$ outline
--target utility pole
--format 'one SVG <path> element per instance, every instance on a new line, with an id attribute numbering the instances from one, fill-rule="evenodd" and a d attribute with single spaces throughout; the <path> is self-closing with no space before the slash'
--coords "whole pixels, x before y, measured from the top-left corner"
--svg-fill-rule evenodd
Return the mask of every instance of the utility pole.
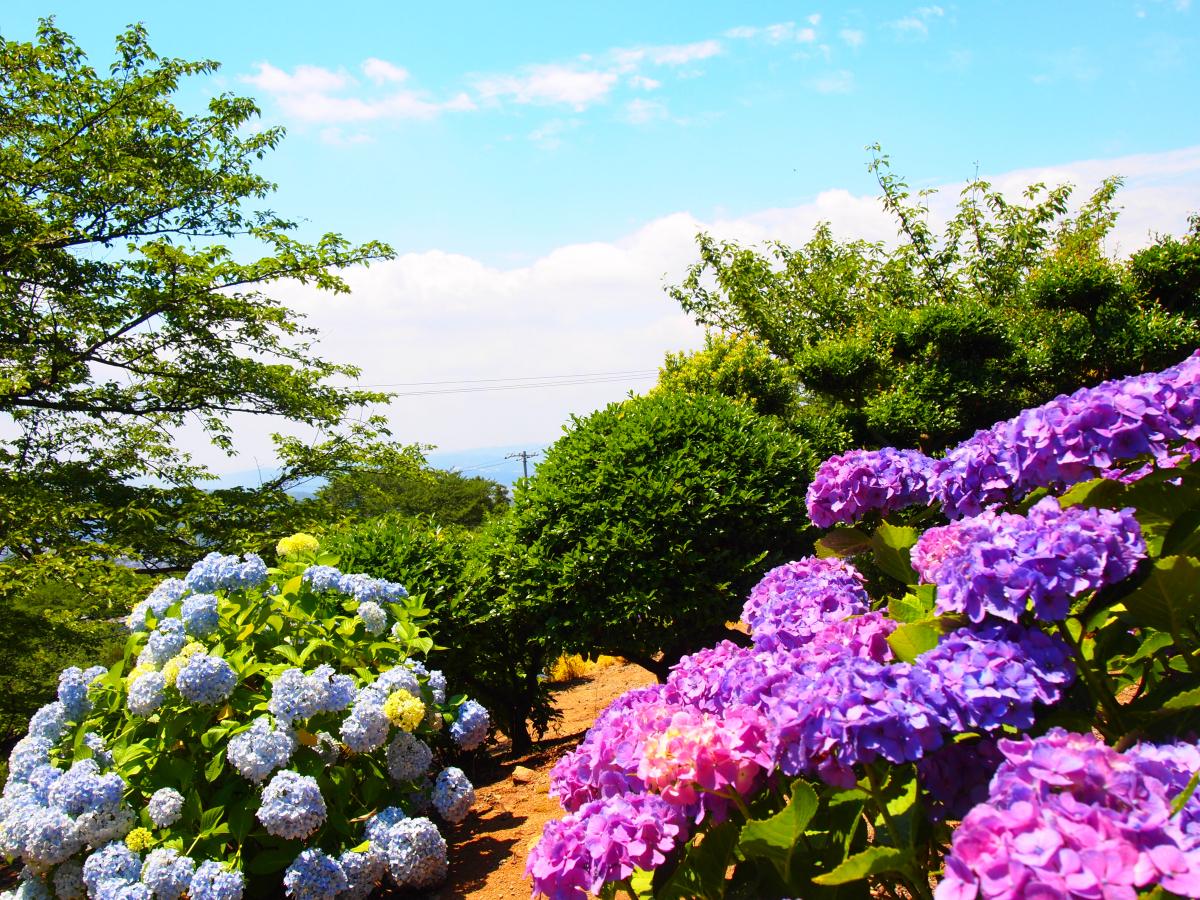
<path id="1" fill-rule="evenodd" d="M 523 480 L 528 481 L 528 460 L 540 454 L 536 452 L 521 451 L 516 453 L 506 455 L 505 459 L 510 459 L 521 458 L 523 466 Z"/>

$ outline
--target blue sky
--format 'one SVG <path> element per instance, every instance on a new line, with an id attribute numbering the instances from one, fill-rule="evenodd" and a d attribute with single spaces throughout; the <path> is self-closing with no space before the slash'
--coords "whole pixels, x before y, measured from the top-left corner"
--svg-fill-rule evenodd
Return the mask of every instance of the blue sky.
<path id="1" fill-rule="evenodd" d="M 696 229 L 748 240 L 802 240 L 818 217 L 831 219 L 847 237 L 892 233 L 875 215 L 865 145 L 878 141 L 914 186 L 953 186 L 979 171 L 1015 188 L 1022 178 L 1070 179 L 1084 186 L 1111 172 L 1129 175 L 1124 247 L 1143 243 L 1148 229 L 1179 232 L 1200 203 L 1200 117 L 1200 12 L 1184 0 L 844 4 L 584 3 L 92 3 L 7 1 L 0 22 L 5 38 L 31 37 L 37 17 L 52 11 L 99 65 L 107 61 L 114 35 L 131 21 L 144 21 L 160 54 L 221 60 L 219 76 L 185 86 L 180 102 L 197 104 L 214 91 L 229 90 L 257 97 L 266 123 L 287 125 L 290 135 L 261 170 L 281 185 L 272 207 L 303 219 L 308 237 L 325 230 L 391 242 L 402 257 L 357 279 L 355 296 L 334 308 L 298 290 L 286 296 L 328 334 L 326 354 L 362 364 L 364 383 L 410 384 L 419 381 L 653 370 L 664 352 L 698 344 L 699 334 L 661 292 L 662 283 L 682 277 Z M 643 375 L 620 384 L 400 399 L 389 410 L 401 436 L 448 447 L 495 446 L 551 440 L 571 412 L 582 413 L 650 382 Z M 262 428 L 247 426 L 247 445 L 261 453 Z"/>

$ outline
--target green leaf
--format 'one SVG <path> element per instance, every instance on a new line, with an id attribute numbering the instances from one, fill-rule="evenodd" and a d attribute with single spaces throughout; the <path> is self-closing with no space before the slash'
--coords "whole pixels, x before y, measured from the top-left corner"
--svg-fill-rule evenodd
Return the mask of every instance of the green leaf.
<path id="1" fill-rule="evenodd" d="M 1184 789 L 1180 793 L 1173 801 L 1171 807 L 1171 814 L 1175 815 L 1180 812 L 1194 793 L 1200 783 L 1200 769 L 1192 775 Z"/>
<path id="2" fill-rule="evenodd" d="M 900 597 L 894 597 L 889 600 L 888 607 L 888 617 L 896 621 L 904 623 L 911 622 L 919 622 L 930 618 L 932 614 L 933 603 L 927 603 L 920 597 L 912 592 Z"/>
<path id="3" fill-rule="evenodd" d="M 224 766 L 226 748 L 222 747 L 212 758 L 205 768 L 205 779 L 209 782 L 214 782 L 219 776 Z"/>
<path id="4" fill-rule="evenodd" d="M 1200 688 L 1193 688 L 1193 689 L 1179 693 L 1162 703 L 1161 708 L 1165 709 L 1174 710 L 1185 709 L 1200 706 Z"/>
<path id="5" fill-rule="evenodd" d="M 911 662 L 924 653 L 936 647 L 940 637 L 940 632 L 935 626 L 924 622 L 914 622 L 901 625 L 888 636 L 887 640 L 898 659 L 903 662 Z"/>
<path id="6" fill-rule="evenodd" d="M 918 534 L 915 528 L 904 526 L 894 526 L 884 521 L 876 530 L 871 540 L 876 563 L 884 573 L 905 584 L 914 584 L 918 579 L 911 565 L 910 550 L 917 540 Z"/>
<path id="7" fill-rule="evenodd" d="M 653 900 L 653 884 L 654 872 L 651 870 L 645 870 L 636 868 L 629 879 L 629 886 L 631 891 L 638 900 Z"/>
<path id="8" fill-rule="evenodd" d="M 815 883 L 823 885 L 842 885 L 874 875 L 890 872 L 900 872 L 912 859 L 909 851 L 883 846 L 874 846 L 850 857 L 844 861 L 832 871 L 814 878 Z"/>
<path id="9" fill-rule="evenodd" d="M 731 820 L 718 825 L 689 847 L 672 876 L 656 894 L 656 900 L 691 900 L 695 898 L 712 898 L 721 896 L 727 869 L 738 841 L 740 828 Z"/>
<path id="10" fill-rule="evenodd" d="M 766 819 L 748 821 L 742 830 L 738 848 L 745 856 L 765 857 L 779 864 L 785 864 L 819 807 L 819 800 L 813 788 L 802 779 L 796 779 L 792 785 L 790 798 L 783 810 Z"/>
<path id="11" fill-rule="evenodd" d="M 1200 561 L 1190 557 L 1168 556 L 1155 561 L 1153 569 L 1147 579 L 1135 590 L 1123 598 L 1122 602 L 1133 619 L 1135 625 L 1147 626 L 1176 635 L 1180 634 L 1184 626 L 1194 619 L 1200 610 Z"/>
<path id="12" fill-rule="evenodd" d="M 822 536 L 816 543 L 815 550 L 816 555 L 821 558 L 836 557 L 849 557 L 870 550 L 872 545 L 870 536 L 855 528 L 838 527 Z"/>

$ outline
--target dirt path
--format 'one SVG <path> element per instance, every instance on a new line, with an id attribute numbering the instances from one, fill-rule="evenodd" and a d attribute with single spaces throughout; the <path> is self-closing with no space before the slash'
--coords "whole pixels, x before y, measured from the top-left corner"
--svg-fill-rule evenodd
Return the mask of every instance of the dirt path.
<path id="1" fill-rule="evenodd" d="M 653 676 L 638 666 L 618 664 L 595 670 L 592 674 L 563 686 L 554 699 L 563 717 L 527 756 L 513 758 L 504 744 L 496 747 L 488 761 L 488 767 L 475 773 L 477 804 L 466 821 L 444 832 L 450 847 L 450 882 L 434 894 L 439 900 L 470 897 L 479 900 L 528 900 L 532 888 L 523 873 L 529 846 L 539 838 L 545 821 L 563 815 L 562 807 L 548 795 L 549 772 L 558 759 L 577 744 L 600 711 L 624 691 L 654 682 Z M 526 784 L 513 780 L 513 771 L 518 765 L 533 771 Z"/>

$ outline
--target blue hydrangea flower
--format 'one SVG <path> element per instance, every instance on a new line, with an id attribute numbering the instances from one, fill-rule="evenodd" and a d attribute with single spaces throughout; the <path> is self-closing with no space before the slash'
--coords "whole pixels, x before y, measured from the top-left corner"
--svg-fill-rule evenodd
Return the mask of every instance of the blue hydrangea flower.
<path id="1" fill-rule="evenodd" d="M 79 816 L 90 810 L 115 809 L 120 805 L 127 784 L 117 773 L 100 774 L 98 763 L 93 759 L 83 759 L 75 762 L 59 779 L 55 780 L 48 794 L 49 804 L 72 816 Z"/>
<path id="2" fill-rule="evenodd" d="M 287 839 L 305 839 L 324 823 L 326 816 L 326 807 L 317 782 L 311 777 L 289 770 L 283 770 L 276 774 L 264 790 L 256 816 L 270 834 Z"/>
<path id="3" fill-rule="evenodd" d="M 176 688 L 185 699 L 191 702 L 203 705 L 216 705 L 228 698 L 237 682 L 236 674 L 224 659 L 199 652 L 189 657 L 180 668 L 176 680 Z"/>
<path id="4" fill-rule="evenodd" d="M 215 595 L 206 593 L 198 593 L 187 596 L 182 604 L 181 615 L 184 626 L 188 634 L 196 638 L 203 638 L 213 632 L 219 625 L 218 599 Z"/>
<path id="5" fill-rule="evenodd" d="M 186 641 L 183 623 L 179 618 L 170 617 L 161 619 L 154 630 L 149 636 L 146 644 L 138 658 L 139 664 L 149 663 L 159 669 L 170 659 L 179 653 Z"/>
<path id="6" fill-rule="evenodd" d="M 70 860 L 55 868 L 53 875 L 53 883 L 56 896 L 62 900 L 83 900 L 86 896 L 86 887 L 83 881 L 83 871 L 82 862 L 75 860 Z"/>
<path id="7" fill-rule="evenodd" d="M 379 849 L 384 858 L 389 872 L 398 885 L 422 888 L 434 886 L 444 880 L 448 870 L 447 845 L 433 822 L 426 817 L 403 819 L 383 831 L 379 840 Z"/>
<path id="8" fill-rule="evenodd" d="M 25 735 L 14 747 L 10 754 L 9 761 L 9 779 L 15 781 L 27 781 L 34 769 L 38 766 L 49 762 L 49 754 L 54 744 L 46 738 L 32 735 Z"/>
<path id="9" fill-rule="evenodd" d="M 387 628 L 387 614 L 379 604 L 373 601 L 365 600 L 359 604 L 356 614 L 363 623 L 367 632 L 372 635 L 381 635 Z"/>
<path id="10" fill-rule="evenodd" d="M 285 730 L 273 729 L 267 717 L 261 715 L 252 724 L 250 729 L 235 736 L 228 742 L 227 759 L 243 777 L 256 784 L 261 782 L 276 769 L 286 765 L 295 749 L 296 743 L 291 733 Z"/>
<path id="11" fill-rule="evenodd" d="M 37 766 L 30 775 L 28 783 L 33 792 L 34 801 L 41 806 L 49 805 L 49 792 L 58 779 L 64 774 L 64 770 L 58 768 L 52 764 L 47 763 Z"/>
<path id="12" fill-rule="evenodd" d="M 189 887 L 193 879 L 196 867 L 194 860 L 187 856 L 180 855 L 177 850 L 165 848 L 156 848 L 148 854 L 142 873 L 142 880 L 154 893 L 156 900 L 178 900 Z"/>
<path id="13" fill-rule="evenodd" d="M 340 863 L 319 849 L 310 848 L 302 851 L 288 867 L 285 873 L 283 882 L 288 896 L 302 900 L 332 900 L 347 889 L 348 881 Z"/>
<path id="14" fill-rule="evenodd" d="M 243 562 L 235 555 L 227 556 L 214 552 L 194 564 L 184 580 L 188 588 L 197 593 L 209 593 L 216 590 L 236 590 L 256 587 L 266 581 L 268 574 L 267 567 L 261 558 L 251 553 L 246 554 Z"/>
<path id="15" fill-rule="evenodd" d="M 88 690 L 93 681 L 107 673 L 107 669 L 101 666 L 91 667 L 85 671 L 73 666 L 62 671 L 59 677 L 58 699 L 63 705 L 67 718 L 71 721 L 79 722 L 90 712 L 92 705 L 88 697 Z"/>
<path id="16" fill-rule="evenodd" d="M 54 701 L 41 707 L 29 721 L 28 735 L 44 738 L 54 743 L 60 739 L 67 725 L 67 712 L 64 704 L 58 701 Z"/>
<path id="17" fill-rule="evenodd" d="M 426 773 L 432 761 L 432 750 L 418 738 L 407 732 L 400 730 L 389 745 L 387 751 L 388 771 L 392 778 L 398 781 L 413 781 Z"/>
<path id="18" fill-rule="evenodd" d="M 338 861 L 346 877 L 347 887 L 342 897 L 346 900 L 366 900 L 378 887 L 386 872 L 386 866 L 382 855 L 372 850 L 366 853 L 347 850 L 341 854 Z"/>
<path id="19" fill-rule="evenodd" d="M 28 862 L 45 866 L 58 864 L 65 861 L 80 849 L 81 845 L 73 819 L 60 810 L 51 808 L 40 808 L 31 812 L 26 830 L 22 856 Z"/>
<path id="20" fill-rule="evenodd" d="M 484 741 L 490 727 L 490 717 L 487 709 L 474 700 L 469 699 L 460 704 L 455 721 L 450 725 L 450 735 L 463 750 L 471 750 L 476 748 Z"/>
<path id="21" fill-rule="evenodd" d="M 208 859 L 198 866 L 192 879 L 189 891 L 190 900 L 241 900 L 245 887 L 244 877 L 240 871 L 228 869 L 219 863 Z"/>
<path id="22" fill-rule="evenodd" d="M 369 752 L 381 746 L 386 742 L 391 724 L 383 710 L 383 705 L 387 698 L 386 694 L 372 686 L 359 690 L 350 714 L 343 722 L 341 728 L 341 736 L 348 748 L 357 753 Z"/>
<path id="23" fill-rule="evenodd" d="M 353 679 L 349 676 L 337 674 L 330 665 L 320 665 L 309 675 L 304 675 L 299 668 L 288 668 L 272 682 L 269 709 L 276 719 L 290 725 L 293 721 L 307 719 L 321 712 L 335 712 L 346 708 L 354 701 L 356 693 Z"/>
<path id="24" fill-rule="evenodd" d="M 374 687 L 389 696 L 397 690 L 404 690 L 416 697 L 420 697 L 420 683 L 412 669 L 405 665 L 400 665 L 381 673 L 374 683 Z"/>
<path id="25" fill-rule="evenodd" d="M 365 574 L 343 574 L 337 581 L 337 589 L 342 593 L 352 596 L 361 602 L 370 601 L 395 601 L 408 596 L 407 592 L 402 585 L 381 579 L 374 578 Z"/>
<path id="26" fill-rule="evenodd" d="M 338 589 L 338 585 L 343 575 L 336 567 L 321 565 L 308 566 L 301 578 L 310 585 L 311 590 L 318 593 Z"/>
<path id="27" fill-rule="evenodd" d="M 176 789 L 165 787 L 156 791 L 151 797 L 147 805 L 147 812 L 154 824 L 160 828 L 166 828 L 178 821 L 181 814 L 184 802 L 183 796 Z"/>
<path id="28" fill-rule="evenodd" d="M 83 842 L 94 847 L 123 839 L 134 827 L 136 819 L 131 809 L 125 805 L 105 806 L 87 810 L 76 819 L 76 829 Z"/>
<path id="29" fill-rule="evenodd" d="M 102 768 L 110 768 L 113 764 L 113 757 L 104 740 L 100 735 L 94 732 L 86 732 L 84 736 L 84 745 L 92 751 L 93 757 Z"/>
<path id="30" fill-rule="evenodd" d="M 148 672 L 138 677 L 129 687 L 127 698 L 127 707 L 131 713 L 138 716 L 147 717 L 160 707 L 163 701 L 166 684 L 164 677 L 160 672 Z"/>
<path id="31" fill-rule="evenodd" d="M 126 627 L 133 632 L 147 630 L 147 613 L 151 613 L 156 619 L 161 618 L 164 614 L 189 588 L 182 579 L 168 578 L 158 584 L 145 599 L 135 605 L 126 620 Z"/>
<path id="32" fill-rule="evenodd" d="M 407 814 L 401 807 L 391 806 L 383 809 L 370 817 L 365 824 L 365 832 L 367 837 L 373 844 L 382 840 L 386 830 L 396 823 L 408 818 Z"/>
<path id="33" fill-rule="evenodd" d="M 462 770 L 456 767 L 448 767 L 439 774 L 435 782 L 432 801 L 439 814 L 448 822 L 457 823 L 463 820 L 469 812 L 476 799 L 474 788 Z"/>
<path id="34" fill-rule="evenodd" d="M 130 850 L 122 842 L 113 842 L 107 844 L 89 856 L 84 863 L 82 876 L 90 894 L 94 895 L 99 893 L 101 884 L 106 882 L 131 883 L 138 881 L 141 875 L 142 863 L 139 855 Z"/>
<path id="35" fill-rule="evenodd" d="M 22 870 L 20 883 L 13 892 L 4 894 L 4 898 L 14 900 L 53 900 L 53 894 L 47 883 L 28 866 Z"/>

